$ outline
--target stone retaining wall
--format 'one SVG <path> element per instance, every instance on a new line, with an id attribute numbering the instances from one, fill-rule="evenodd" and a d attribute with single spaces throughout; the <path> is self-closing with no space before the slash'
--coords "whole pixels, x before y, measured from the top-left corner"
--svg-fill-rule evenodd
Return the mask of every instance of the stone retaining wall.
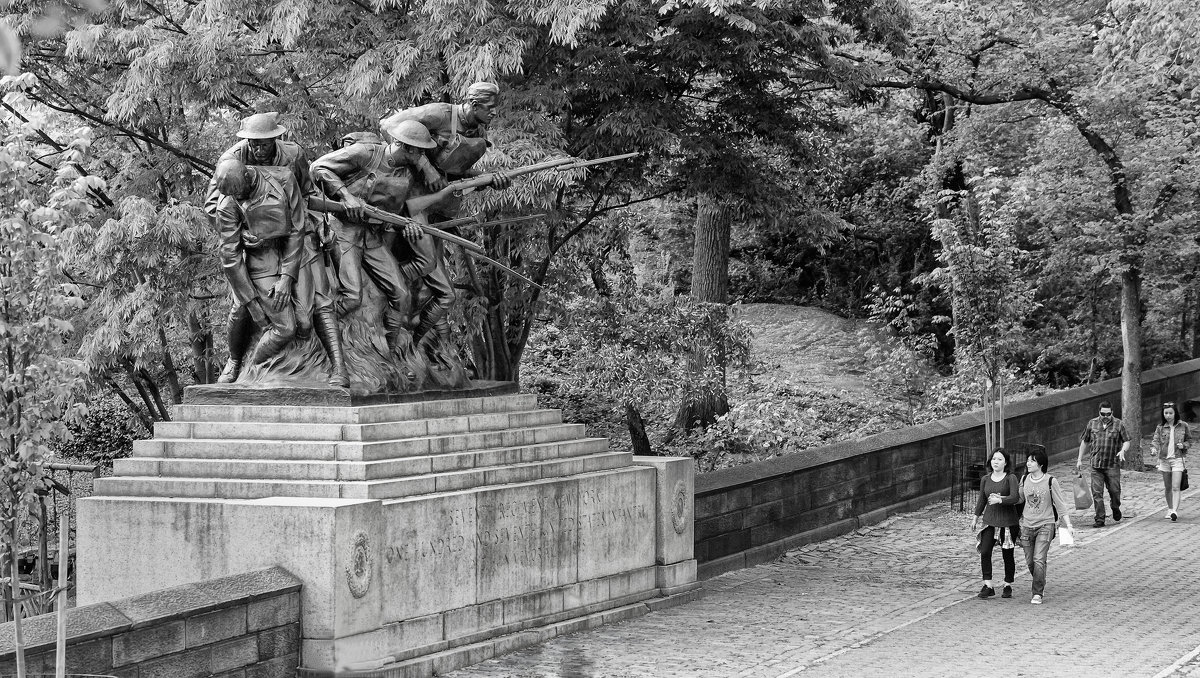
<path id="1" fill-rule="evenodd" d="M 281 568 L 276 567 L 167 589 L 121 600 L 69 609 L 67 613 L 67 673 L 108 675 L 123 678 L 296 678 L 300 637 L 300 581 Z M 53 613 L 23 620 L 22 629 L 26 650 L 26 670 L 28 675 L 55 674 L 55 617 Z M 0 675 L 16 675 L 13 623 L 0 624 Z"/>
<path id="2" fill-rule="evenodd" d="M 984 446 L 981 410 L 960 416 L 805 451 L 761 462 L 701 475 L 696 478 L 695 509 L 695 552 L 702 578 L 772 560 L 791 548 L 883 521 L 889 514 L 920 507 L 947 494 L 951 483 L 951 453 L 954 445 Z M 1120 414 L 1120 379 L 1110 380 L 1006 406 L 1005 442 L 1043 443 L 1054 461 L 1077 453 L 1079 435 L 1088 419 L 1095 417 L 1100 400 L 1109 400 Z M 1200 394 L 1200 361 L 1196 359 L 1143 373 L 1143 430 L 1149 434 L 1159 419 L 1160 405 L 1165 399 L 1181 403 Z"/>

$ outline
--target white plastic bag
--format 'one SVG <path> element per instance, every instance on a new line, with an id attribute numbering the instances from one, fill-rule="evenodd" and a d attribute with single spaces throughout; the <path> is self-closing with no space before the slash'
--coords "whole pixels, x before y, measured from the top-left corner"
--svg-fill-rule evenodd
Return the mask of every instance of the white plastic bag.
<path id="1" fill-rule="evenodd" d="M 1058 534 L 1059 544 L 1060 546 L 1069 547 L 1074 545 L 1075 541 L 1070 529 L 1064 527 L 1059 529 Z"/>

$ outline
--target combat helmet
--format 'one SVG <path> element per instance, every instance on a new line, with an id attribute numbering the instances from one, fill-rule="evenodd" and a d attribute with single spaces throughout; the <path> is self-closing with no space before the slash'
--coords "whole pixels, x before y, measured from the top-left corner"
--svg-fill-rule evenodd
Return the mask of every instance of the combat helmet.
<path id="1" fill-rule="evenodd" d="M 393 121 L 385 118 L 381 123 L 381 128 L 394 140 L 414 147 L 426 149 L 437 146 L 427 128 L 419 122 L 414 120 Z"/>
<path id="2" fill-rule="evenodd" d="M 267 112 L 252 115 L 242 120 L 241 127 L 236 136 L 245 139 L 268 139 L 277 137 L 286 133 L 287 129 L 278 123 L 278 112 Z"/>

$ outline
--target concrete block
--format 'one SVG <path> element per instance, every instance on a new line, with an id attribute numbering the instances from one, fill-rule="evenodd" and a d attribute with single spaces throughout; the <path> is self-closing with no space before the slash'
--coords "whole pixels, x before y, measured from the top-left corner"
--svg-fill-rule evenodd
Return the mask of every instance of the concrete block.
<path id="1" fill-rule="evenodd" d="M 258 663 L 245 669 L 245 678 L 294 678 L 297 674 L 298 659 L 297 655 L 290 655 L 285 657 L 276 658 Z"/>
<path id="2" fill-rule="evenodd" d="M 259 567 L 282 565 L 304 583 L 301 595 L 305 634 L 315 638 L 349 635 L 380 627 L 379 606 L 382 595 L 379 570 L 383 547 L 380 502 L 339 499 L 297 499 L 278 497 L 258 501 L 164 500 L 93 497 L 79 501 L 79 600 L 81 604 L 114 600 L 172 586 L 220 577 Z M 348 573 L 359 569 L 351 566 L 360 552 L 355 543 L 362 534 L 365 571 L 351 577 Z M 363 589 L 360 599 L 352 595 L 351 580 Z"/>
<path id="3" fill-rule="evenodd" d="M 227 609 L 208 613 L 189 618 L 185 622 L 185 641 L 188 648 L 215 643 L 229 638 L 245 635 L 247 628 L 247 608 L 243 604 Z"/>
<path id="4" fill-rule="evenodd" d="M 693 461 L 689 458 L 655 457 L 634 457 L 634 463 L 655 468 L 655 505 L 656 509 L 655 526 L 656 541 L 655 554 L 656 563 L 662 565 L 689 560 L 694 557 L 694 534 L 695 514 L 694 485 L 695 477 Z"/>
<path id="5" fill-rule="evenodd" d="M 145 661 L 139 665 L 139 678 L 208 678 L 213 673 L 210 669 L 210 648 L 200 648 L 166 656 L 155 655 L 159 658 Z"/>
<path id="6" fill-rule="evenodd" d="M 300 593 L 294 592 L 285 595 L 275 596 L 250 603 L 247 609 L 247 632 L 253 632 L 270 628 L 288 625 L 300 621 Z"/>
<path id="7" fill-rule="evenodd" d="M 139 629 L 116 635 L 112 638 L 113 666 L 118 667 L 184 650 L 186 646 L 185 639 L 185 626 L 183 621 L 176 621 L 166 624 Z"/>
<path id="8" fill-rule="evenodd" d="M 655 586 L 659 588 L 672 588 L 695 583 L 697 578 L 697 563 L 694 559 L 668 565 L 655 566 Z"/>
<path id="9" fill-rule="evenodd" d="M 460 648 L 456 648 L 433 656 L 433 672 L 438 675 L 443 675 L 457 669 L 484 661 L 493 657 L 495 653 L 495 647 L 493 643 L 486 642 Z"/>
<path id="10" fill-rule="evenodd" d="M 402 651 L 436 644 L 444 640 L 445 613 L 437 613 L 385 625 L 384 629 L 388 651 L 394 655 Z"/>
<path id="11" fill-rule="evenodd" d="M 388 502 L 383 508 L 383 521 L 386 526 L 381 546 L 381 582 L 386 593 L 382 605 L 382 623 L 398 622 L 477 603 L 475 564 L 477 541 L 473 529 L 478 499 L 474 493 L 453 493 Z"/>
<path id="12" fill-rule="evenodd" d="M 256 639 L 258 658 L 267 659 L 286 656 L 298 653 L 300 649 L 300 626 L 298 622 L 273 628 L 257 632 Z"/>
<path id="13" fill-rule="evenodd" d="M 210 671 L 216 673 L 244 667 L 254 664 L 260 659 L 258 649 L 258 640 L 254 635 L 241 637 L 212 645 L 210 659 Z"/>

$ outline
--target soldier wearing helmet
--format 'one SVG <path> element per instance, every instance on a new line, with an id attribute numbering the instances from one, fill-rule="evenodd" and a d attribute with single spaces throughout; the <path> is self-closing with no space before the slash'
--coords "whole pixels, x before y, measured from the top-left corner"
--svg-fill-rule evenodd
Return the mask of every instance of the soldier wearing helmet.
<path id="1" fill-rule="evenodd" d="M 310 168 L 316 186 L 332 199 L 341 201 L 345 206 L 344 224 L 338 235 L 341 260 L 339 275 L 341 290 L 336 306 L 339 314 L 344 315 L 356 310 L 363 301 L 365 277 L 369 277 L 385 296 L 393 313 L 384 313 L 383 323 L 389 349 L 397 350 L 402 325 L 411 311 L 411 297 L 409 288 L 389 247 L 384 225 L 371 222 L 364 214 L 365 207 L 371 203 L 393 212 L 401 212 L 413 180 L 413 174 L 426 149 L 436 146 L 426 129 L 418 123 L 407 121 L 388 125 L 384 131 L 392 141 L 386 145 L 366 139 L 335 150 L 317 159 Z M 414 223 L 403 230 L 405 239 L 416 240 L 423 234 Z"/>
<path id="2" fill-rule="evenodd" d="M 394 125 L 410 121 L 418 122 L 429 131 L 437 146 L 428 150 L 418 164 L 431 191 L 441 190 L 447 182 L 481 174 L 473 165 L 484 155 L 491 144 L 487 138 L 488 125 L 494 117 L 499 97 L 499 86 L 488 82 L 477 82 L 469 87 L 462 103 L 456 104 L 437 102 L 395 112 L 381 120 L 381 126 Z M 423 281 L 429 297 L 421 306 L 421 317 L 414 334 L 414 340 L 449 339 L 449 325 L 446 318 L 454 299 L 453 284 L 440 240 L 428 236 L 395 244 L 397 258 L 402 261 L 402 270 L 409 279 Z M 456 217 L 462 201 L 456 197 L 450 197 L 432 207 L 427 214 L 412 216 L 433 223 Z M 510 185 L 510 178 L 497 172 L 491 188 L 504 189 Z"/>
<path id="3" fill-rule="evenodd" d="M 303 249 L 301 253 L 301 274 L 295 280 L 297 302 L 295 335 L 304 341 L 316 326 L 318 336 L 333 365 L 332 386 L 347 387 L 349 383 L 334 306 L 333 282 L 321 251 L 332 246 L 333 232 L 323 231 L 308 213 L 301 224 L 303 235 Z M 309 175 L 309 164 L 304 150 L 296 143 L 281 138 L 288 130 L 279 123 L 279 114 L 275 112 L 253 114 L 242 120 L 241 128 L 237 134 L 241 141 L 225 151 L 217 162 L 219 168 L 226 160 L 236 160 L 246 166 L 279 167 L 288 169 L 303 200 L 319 194 Z M 239 375 L 253 332 L 253 325 L 246 305 L 234 298 L 228 320 L 229 357 L 217 383 L 233 383 Z M 215 175 L 210 182 L 205 207 L 206 212 L 214 219 L 222 194 Z"/>
<path id="4" fill-rule="evenodd" d="M 419 166 L 430 188 L 435 191 L 444 187 L 446 179 L 452 180 L 480 174 L 473 166 L 491 145 L 487 138 L 488 126 L 494 117 L 499 101 L 499 87 L 490 82 L 476 82 L 469 87 L 462 103 L 456 104 L 437 102 L 397 111 L 381 120 L 382 127 L 409 120 L 420 122 L 433 136 L 436 146 L 429 150 Z M 509 187 L 510 179 L 498 174 L 492 188 L 503 189 Z M 450 205 L 451 212 L 457 212 L 457 205 Z"/>

